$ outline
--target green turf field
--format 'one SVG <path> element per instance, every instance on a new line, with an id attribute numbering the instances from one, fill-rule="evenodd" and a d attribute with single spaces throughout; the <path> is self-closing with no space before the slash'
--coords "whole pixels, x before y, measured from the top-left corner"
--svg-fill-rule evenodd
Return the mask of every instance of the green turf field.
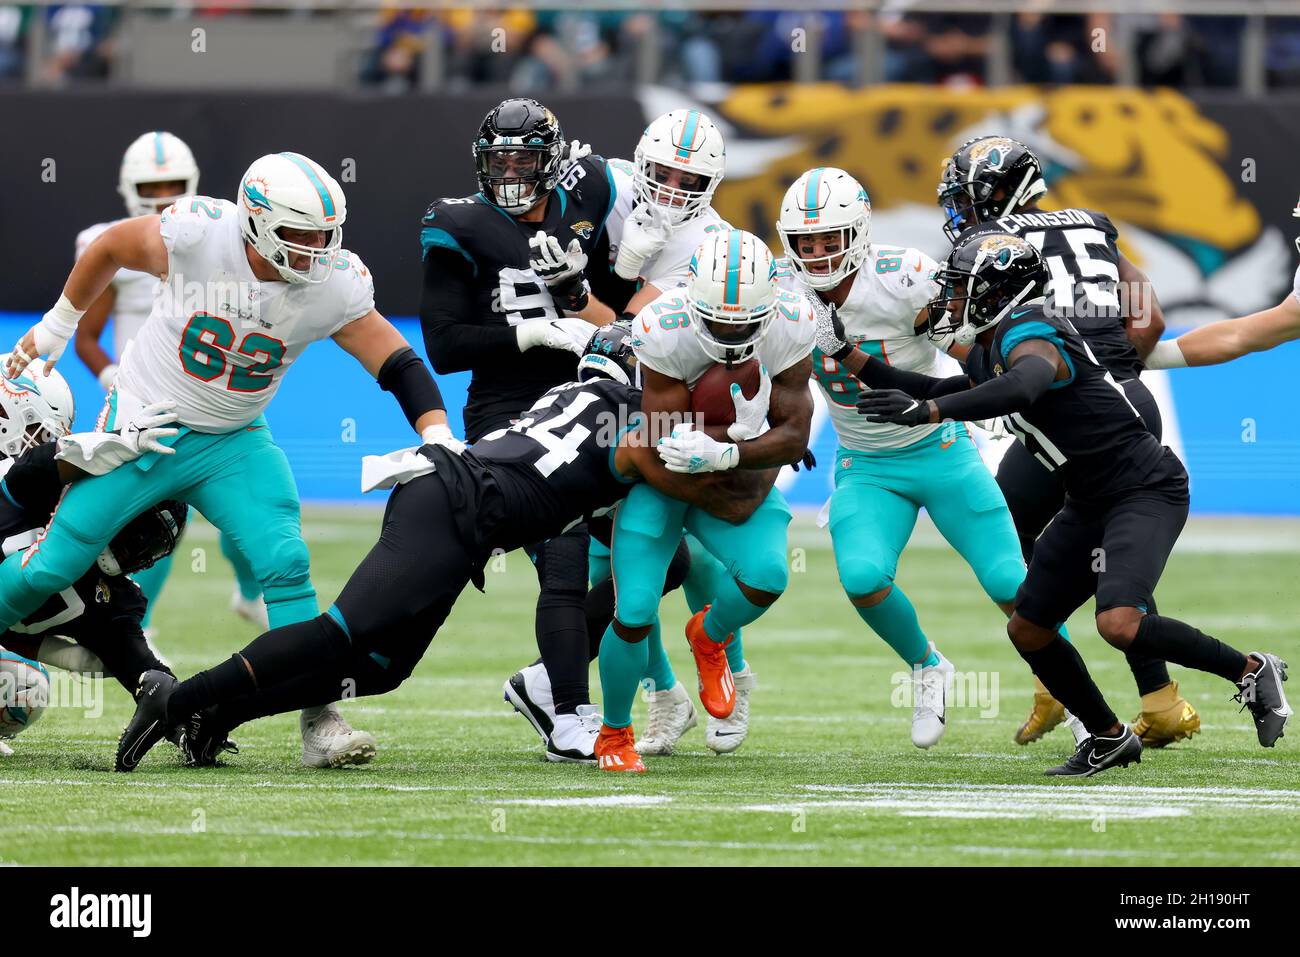
<path id="1" fill-rule="evenodd" d="M 536 584 L 527 560 L 517 552 L 489 579 L 486 597 L 469 590 L 414 676 L 395 694 L 344 705 L 351 722 L 377 734 L 381 753 L 369 767 L 330 772 L 301 768 L 296 715 L 265 720 L 236 732 L 241 751 L 218 769 L 186 770 L 164 743 L 131 776 L 112 773 L 114 742 L 131 708 L 117 684 L 104 685 L 104 714 L 94 720 L 72 704 L 52 708 L 0 763 L 0 817 L 7 835 L 0 863 L 113 865 L 128 864 L 968 864 L 1207 865 L 1300 864 L 1300 727 L 1269 751 L 1258 748 L 1248 714 L 1238 714 L 1224 681 L 1175 669 L 1186 695 L 1201 712 L 1204 731 L 1190 743 L 1145 755 L 1143 763 L 1082 783 L 1048 783 L 1040 771 L 1066 757 L 1071 740 L 1064 728 L 1028 749 L 1010 741 L 1030 699 L 1031 678 L 1006 640 L 999 613 L 983 599 L 969 571 L 922 528 L 899 573 L 928 631 L 964 676 L 965 706 L 950 710 L 948 737 L 927 754 L 909 744 L 910 708 L 891 705 L 898 660 L 858 620 L 839 592 L 827 538 L 804 519 L 791 534 L 796 570 L 788 593 L 745 639 L 758 678 L 750 740 L 738 754 L 720 759 L 704 748 L 702 722 L 674 758 L 651 758 L 646 776 L 604 775 L 593 768 L 544 763 L 535 733 L 500 700 L 502 680 L 536 655 L 531 623 Z M 1161 583 L 1160 607 L 1243 648 L 1275 650 L 1300 668 L 1296 615 L 1300 600 L 1300 536 L 1294 523 L 1221 523 L 1191 527 Z M 158 612 L 159 647 L 182 676 L 225 658 L 254 634 L 226 610 L 232 582 L 209 527 L 195 523 Z M 327 604 L 374 539 L 379 513 L 310 508 L 305 518 L 317 588 Z M 1070 623 L 1088 664 L 1122 718 L 1132 718 L 1137 699 L 1123 657 L 1099 640 L 1086 613 Z M 678 673 L 694 688 L 693 668 L 681 634 L 684 605 L 675 597 L 665 604 L 665 636 Z M 192 550 L 205 549 L 207 571 L 191 571 Z"/>

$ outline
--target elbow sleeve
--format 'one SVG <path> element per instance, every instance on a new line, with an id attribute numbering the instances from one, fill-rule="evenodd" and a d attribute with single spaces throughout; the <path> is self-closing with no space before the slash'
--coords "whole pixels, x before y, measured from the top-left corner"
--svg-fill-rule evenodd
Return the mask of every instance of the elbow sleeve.
<path id="1" fill-rule="evenodd" d="M 445 405 L 438 386 L 428 368 L 413 349 L 408 346 L 394 352 L 383 364 L 377 377 L 380 388 L 394 395 L 413 428 L 420 417 L 429 412 L 445 410 Z"/>

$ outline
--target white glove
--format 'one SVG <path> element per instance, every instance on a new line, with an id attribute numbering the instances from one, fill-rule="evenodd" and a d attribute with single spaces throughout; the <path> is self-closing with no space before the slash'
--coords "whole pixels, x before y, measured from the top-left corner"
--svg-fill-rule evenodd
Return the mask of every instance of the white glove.
<path id="1" fill-rule="evenodd" d="M 622 278 L 630 280 L 637 279 L 646 260 L 659 253 L 670 240 L 672 232 L 670 216 L 666 208 L 656 203 L 638 205 L 625 221 L 614 268 L 616 273 Z"/>
<path id="2" fill-rule="evenodd" d="M 539 346 L 547 348 L 566 350 L 580 356 L 585 350 L 596 330 L 595 326 L 581 319 L 571 318 L 527 320 L 516 325 L 517 341 L 521 352 Z"/>
<path id="3" fill-rule="evenodd" d="M 550 287 L 562 287 L 571 283 L 576 278 L 580 280 L 587 266 L 588 258 L 577 238 L 571 240 L 567 250 L 562 248 L 558 240 L 540 229 L 529 241 L 530 248 L 535 252 L 529 262 L 530 268 Z"/>
<path id="4" fill-rule="evenodd" d="M 163 444 L 160 440 L 176 435 L 179 430 L 167 427 L 178 420 L 175 401 L 165 400 L 145 407 L 118 432 L 103 432 L 71 434 L 58 439 L 55 458 L 66 461 L 90 475 L 102 475 L 149 452 L 165 455 L 175 455 L 175 449 Z"/>
<path id="5" fill-rule="evenodd" d="M 106 392 L 110 390 L 115 382 L 119 367 L 117 363 L 108 363 L 101 371 L 98 375 L 98 381 L 101 386 Z"/>
<path id="6" fill-rule="evenodd" d="M 424 444 L 445 447 L 454 454 L 459 455 L 466 449 L 465 444 L 454 436 L 448 425 L 443 422 L 426 427 L 421 433 L 421 438 Z"/>
<path id="7" fill-rule="evenodd" d="M 764 366 L 760 365 L 760 388 L 753 399 L 746 399 L 739 383 L 732 383 L 730 390 L 736 414 L 735 422 L 728 426 L 727 435 L 736 442 L 754 439 L 760 434 L 768 412 L 771 389 L 771 380 Z"/>
<path id="8" fill-rule="evenodd" d="M 739 449 L 734 443 L 719 443 L 703 432 L 684 424 L 675 427 L 671 436 L 660 439 L 657 449 L 658 453 L 669 471 L 688 474 L 729 470 L 739 466 Z"/>

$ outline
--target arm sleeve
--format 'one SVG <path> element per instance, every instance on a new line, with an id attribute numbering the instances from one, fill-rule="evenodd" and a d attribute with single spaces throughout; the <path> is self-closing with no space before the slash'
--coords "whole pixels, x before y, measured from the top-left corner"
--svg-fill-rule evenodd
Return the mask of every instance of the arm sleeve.
<path id="1" fill-rule="evenodd" d="M 871 356 L 857 376 L 863 383 L 874 389 L 898 389 L 917 399 L 933 399 L 970 389 L 970 379 L 965 374 L 946 378 L 938 378 L 897 368 Z"/>
<path id="2" fill-rule="evenodd" d="M 1039 355 L 1027 355 L 1019 360 L 1003 375 L 960 393 L 937 397 L 935 403 L 941 420 L 974 421 L 993 418 L 1026 409 L 1047 392 L 1056 376 L 1056 367 L 1050 362 Z"/>
<path id="3" fill-rule="evenodd" d="M 419 314 L 426 350 L 435 373 L 444 374 L 471 369 L 505 352 L 518 352 L 518 339 L 514 327 L 507 325 L 487 325 L 472 321 L 477 307 L 471 266 L 455 251 L 431 247 L 424 259 L 424 274 Z"/>

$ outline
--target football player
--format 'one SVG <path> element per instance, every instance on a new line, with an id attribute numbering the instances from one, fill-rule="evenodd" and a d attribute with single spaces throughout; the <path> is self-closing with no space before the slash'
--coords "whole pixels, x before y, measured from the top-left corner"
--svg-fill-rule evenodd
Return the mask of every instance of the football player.
<path id="1" fill-rule="evenodd" d="M 133 418 L 137 410 L 166 397 L 177 402 L 179 434 L 168 440 L 176 455 L 145 455 L 139 462 L 71 486 L 42 538 L 0 564 L 0 628 L 8 628 L 82 576 L 128 519 L 164 499 L 179 499 L 197 508 L 248 557 L 265 596 L 271 623 L 278 625 L 311 619 L 318 612 L 294 481 L 284 454 L 273 442 L 263 414 L 291 363 L 313 342 L 330 336 L 396 397 L 417 433 L 451 438 L 435 381 L 414 351 L 374 307 L 373 282 L 361 260 L 341 247 L 346 197 L 325 169 L 298 153 L 277 153 L 256 159 L 240 181 L 237 203 L 201 196 L 183 197 L 161 214 L 131 218 L 109 228 L 87 248 L 73 268 L 58 302 L 16 345 L 6 364 L 14 375 L 38 355 L 57 360 L 75 333 L 79 319 L 123 267 L 163 278 L 164 289 L 121 364 L 99 424 L 106 432 Z M 365 762 L 375 753 L 373 736 L 352 729 L 330 703 L 302 714 L 303 762 L 318 767 Z"/>
<path id="2" fill-rule="evenodd" d="M 792 285 L 819 312 L 818 345 L 813 354 L 813 373 L 824 394 L 840 442 L 828 520 L 841 584 L 859 616 L 904 660 L 914 675 L 912 742 L 922 749 L 938 743 L 946 728 L 946 686 L 955 670 L 921 629 L 915 608 L 894 580 L 900 556 L 910 537 L 920 508 L 925 507 L 938 530 L 968 563 L 989 598 L 1009 616 L 1026 570 L 1007 505 L 966 427 L 935 425 L 913 429 L 867 421 L 855 410 L 861 387 L 853 372 L 869 354 L 902 369 L 933 375 L 939 370 L 941 352 L 923 331 L 926 306 L 938 290 L 933 278 L 938 265 L 921 251 L 873 243 L 870 238 L 871 203 L 863 186 L 842 169 L 818 167 L 801 175 L 785 194 L 777 227 L 788 261 Z M 841 339 L 835 336 L 830 310 L 842 325 Z"/>
<path id="3" fill-rule="evenodd" d="M 649 654 L 660 645 L 645 639 L 660 627 L 657 611 L 665 575 L 684 528 L 731 572 L 711 597 L 711 604 L 692 615 L 685 632 L 696 661 L 701 700 L 708 714 L 723 720 L 732 714 L 738 696 L 726 649 L 738 629 L 762 616 L 787 585 L 786 530 L 792 514 L 774 483 L 778 467 L 801 461 L 807 449 L 813 405 L 808 383 L 815 326 L 810 307 L 797 295 L 777 289 L 772 254 L 757 236 L 735 229 L 706 237 L 694 256 L 687 287 L 666 291 L 642 309 L 633 322 L 633 344 L 644 386 L 643 405 L 652 438 L 669 469 L 686 473 L 717 472 L 756 472 L 762 476 L 767 497 L 749 519 L 737 527 L 698 507 L 672 500 L 643 484 L 632 491 L 616 513 L 611 552 L 616 598 L 615 617 L 600 643 L 599 661 L 605 717 L 596 746 L 600 768 L 609 771 L 644 771 L 631 728 L 631 704 L 643 675 L 656 673 Z M 759 392 L 750 400 L 732 388 L 737 414 L 724 443 L 680 422 L 691 410 L 691 388 L 716 363 L 735 364 L 755 357 L 761 361 Z"/>
<path id="4" fill-rule="evenodd" d="M 1277 306 L 1242 317 L 1210 323 L 1174 339 L 1159 341 L 1147 358 L 1146 367 L 1154 369 L 1164 369 L 1221 364 L 1254 352 L 1266 351 L 1284 343 L 1300 339 L 1300 267 L 1296 268 L 1293 280 L 1293 290 Z M 1296 203 L 1293 216 L 1300 218 L 1300 202 Z M 1296 237 L 1296 248 L 1300 251 L 1300 237 Z"/>
<path id="5" fill-rule="evenodd" d="M 608 225 L 615 272 L 624 279 L 637 281 L 639 287 L 624 308 L 629 319 L 664 292 L 685 286 L 692 257 L 699 245 L 713 234 L 732 229 L 711 207 L 712 198 L 725 173 L 725 143 L 722 133 L 705 113 L 681 108 L 658 117 L 647 126 L 635 149 L 633 162 L 610 160 L 617 197 Z M 689 692 L 678 682 L 656 630 L 647 637 L 651 670 L 644 678 L 647 724 L 635 747 L 640 754 L 671 754 L 682 735 L 698 722 Z M 726 650 L 736 689 L 736 703 L 728 718 L 706 715 L 705 743 L 715 753 L 729 753 L 738 749 L 748 736 L 750 697 L 757 680 L 744 655 L 743 630 L 739 628 Z M 690 611 L 701 611 L 729 577 L 725 567 L 690 534 L 683 536 L 685 547 L 670 566 L 666 584 L 681 585 Z M 603 634 L 613 616 L 613 590 L 600 584 L 610 579 L 609 547 L 593 538 L 588 556 L 593 590 L 588 597 L 589 619 L 597 598 L 604 597 L 606 610 L 599 631 Z"/>
<path id="6" fill-rule="evenodd" d="M 614 312 L 598 298 L 624 302 L 630 290 L 603 266 L 610 258 L 606 221 L 613 203 L 612 173 L 606 161 L 567 144 L 555 115 L 533 99 L 511 98 L 490 110 L 472 142 L 479 189 L 473 196 L 441 199 L 429 206 L 422 223 L 423 283 L 420 314 L 428 354 L 436 372 L 472 371 L 465 413 L 466 439 L 471 442 L 516 421 L 548 389 L 574 379 L 577 358 L 597 326 L 613 321 Z M 535 632 L 542 663 L 518 672 L 503 685 L 504 696 L 528 719 L 544 741 L 548 760 L 593 763 L 594 731 L 579 719 L 578 707 L 589 703 L 588 646 L 584 608 L 588 567 L 586 528 L 578 527 L 530 549 L 540 584 Z M 585 277 L 588 261 L 603 264 L 590 272 L 599 289 L 594 292 Z"/>
<path id="7" fill-rule="evenodd" d="M 160 442 L 177 431 L 167 427 L 175 418 L 166 404 L 151 407 L 119 434 L 68 435 L 73 415 L 73 396 L 57 370 L 45 377 L 43 363 L 36 359 L 23 375 L 0 382 L 0 537 L 5 555 L 19 552 L 39 539 L 67 484 L 132 461 L 147 451 L 171 452 Z M 76 672 L 108 674 L 133 693 L 139 675 L 148 669 L 167 669 L 146 641 L 141 627 L 146 603 L 139 587 L 127 576 L 170 552 L 185 521 L 185 505 L 165 502 L 127 524 L 87 573 L 0 636 L 0 652 Z"/>
<path id="8" fill-rule="evenodd" d="M 200 176 L 192 151 L 180 138 L 164 130 L 142 134 L 128 146 L 121 163 L 118 189 L 130 217 L 160 214 L 180 197 L 196 194 Z M 120 358 L 148 317 L 161 282 L 157 277 L 135 270 L 121 269 L 79 322 L 75 338 L 75 352 L 107 392 L 111 389 L 119 367 L 99 343 L 110 315 L 113 320 L 113 351 Z M 236 587 L 231 600 L 232 610 L 249 621 L 266 629 L 266 612 L 257 581 L 247 561 L 230 542 L 229 537 L 222 534 L 219 545 L 235 571 Z M 171 569 L 171 553 L 134 576 L 148 600 L 144 626 L 151 635 L 150 618 Z M 76 237 L 76 255 L 79 259 L 91 242 L 121 219 L 89 226 Z"/>
<path id="9" fill-rule="evenodd" d="M 1068 318 L 1056 315 L 1046 294 L 1050 271 L 1037 247 L 993 224 L 963 234 L 938 273 L 941 287 L 930 314 L 930 332 L 972 343 L 963 374 L 943 379 L 898 369 L 869 356 L 858 375 L 873 389 L 860 395 L 857 406 L 869 421 L 911 426 L 1005 416 L 1008 428 L 1044 467 L 1061 473 L 1067 496 L 1064 507 L 1038 539 L 1007 630 L 1013 644 L 1053 696 L 1084 724 L 1089 734 L 1069 760 L 1045 773 L 1066 776 L 1088 776 L 1141 759 L 1142 744 L 1133 730 L 1120 723 L 1091 679 L 1077 650 L 1057 632 L 1069 615 L 1094 595 L 1098 633 L 1116 648 L 1218 675 L 1237 685 L 1236 699 L 1252 712 L 1260 745 L 1272 748 L 1292 714 L 1283 692 L 1287 664 L 1268 652 L 1245 654 L 1179 620 L 1156 612 L 1151 597 L 1188 514 L 1188 476 L 1180 461 L 1149 430 L 1128 395 Z"/>
<path id="10" fill-rule="evenodd" d="M 963 228 L 995 221 L 1004 232 L 1021 236 L 1041 252 L 1050 274 L 1049 291 L 1056 311 L 1070 319 L 1103 365 L 1121 386 L 1154 437 L 1161 438 L 1159 405 L 1139 377 L 1144 361 L 1164 329 L 1163 315 L 1148 278 L 1117 247 L 1118 232 L 1105 213 L 1087 209 L 1041 210 L 1038 204 L 1048 189 L 1042 166 L 1033 152 L 1019 142 L 1000 136 L 984 136 L 964 143 L 946 162 L 938 189 L 938 201 L 945 214 L 945 232 L 954 242 Z M 1061 473 L 1049 470 L 1021 445 L 1013 445 L 999 464 L 997 478 L 1016 525 L 1026 561 L 1030 560 L 1036 539 L 1063 505 L 1065 494 Z M 1140 713 L 1132 726 L 1146 747 L 1161 747 L 1199 732 L 1200 719 L 1192 705 L 1181 696 L 1165 662 L 1134 654 L 1127 657 L 1141 697 Z M 1040 738 L 1064 719 L 1064 709 L 1039 686 L 1031 712 L 1014 737 L 1024 745 Z"/>
<path id="11" fill-rule="evenodd" d="M 615 326 L 597 331 L 573 381 L 549 389 L 515 422 L 491 431 L 466 451 L 448 442 L 369 458 L 363 470 L 367 487 L 393 487 L 379 540 L 326 612 L 310 620 L 269 631 L 224 663 L 180 683 L 161 671 L 146 675 L 135 714 L 119 742 L 117 764 L 129 771 L 170 728 L 180 727 L 187 760 L 191 765 L 212 765 L 227 733 L 243 721 L 303 706 L 335 693 L 343 680 L 354 681 L 357 695 L 380 694 L 397 687 L 410 674 L 467 584 L 484 587 L 483 569 L 495 551 L 507 551 L 552 538 L 620 501 L 643 478 L 668 495 L 716 510 L 727 519 L 740 522 L 762 502 L 764 491 L 754 484 L 738 493 L 735 483 L 668 472 L 646 440 L 638 419 L 640 393 L 634 386 L 635 362 L 625 329 Z M 585 704 L 577 716 L 588 725 L 597 723 L 594 706 Z"/>

